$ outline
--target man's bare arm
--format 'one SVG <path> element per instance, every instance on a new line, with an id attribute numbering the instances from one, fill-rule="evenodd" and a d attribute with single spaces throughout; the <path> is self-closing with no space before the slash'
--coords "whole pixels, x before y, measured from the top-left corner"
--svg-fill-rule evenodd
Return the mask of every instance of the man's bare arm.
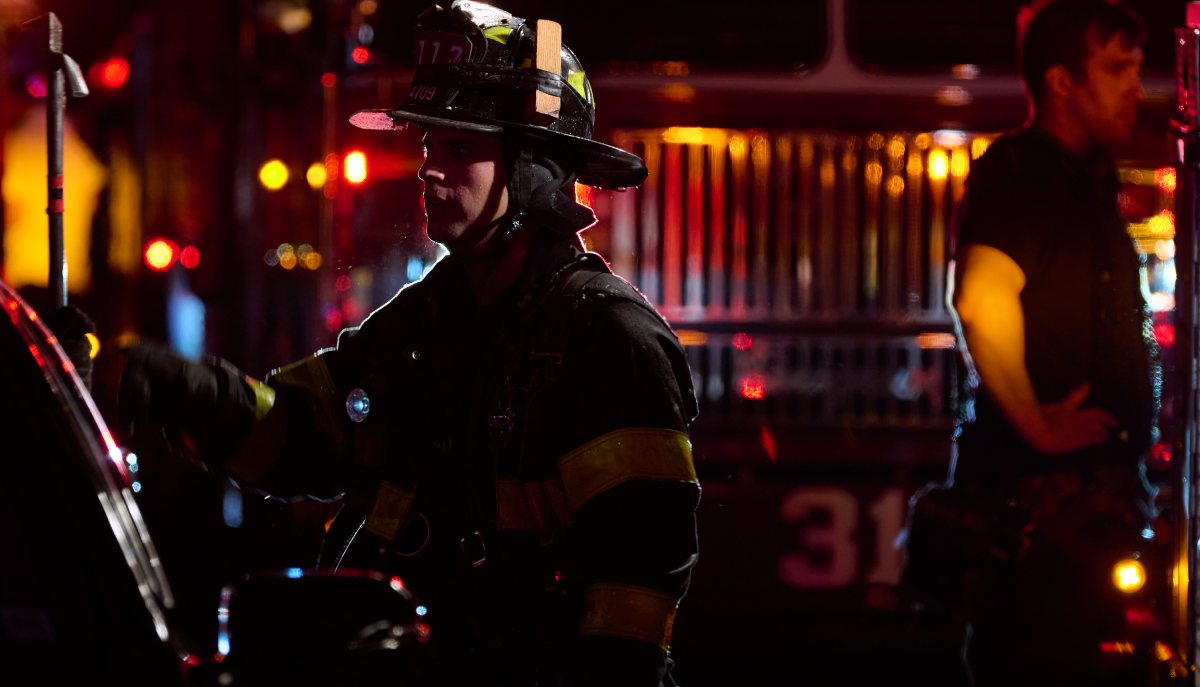
<path id="1" fill-rule="evenodd" d="M 964 247 L 952 269 L 948 299 L 957 318 L 969 352 L 984 388 L 1016 431 L 1037 451 L 1047 454 L 1063 453 L 1104 442 L 1117 421 L 1101 408 L 1080 408 L 1088 393 L 1088 385 L 1081 385 L 1058 403 L 1039 404 L 1025 364 L 1024 316 L 1019 296 L 1025 285 L 1025 274 L 1013 259 L 1000 250 L 987 246 L 970 244 Z"/>

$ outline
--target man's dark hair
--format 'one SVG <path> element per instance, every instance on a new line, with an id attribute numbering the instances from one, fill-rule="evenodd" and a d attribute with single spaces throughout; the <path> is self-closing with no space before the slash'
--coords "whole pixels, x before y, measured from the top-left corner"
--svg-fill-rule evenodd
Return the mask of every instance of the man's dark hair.
<path id="1" fill-rule="evenodd" d="M 1020 61 L 1023 78 L 1034 102 L 1040 101 L 1045 89 L 1045 71 L 1053 66 L 1062 65 L 1074 76 L 1083 75 L 1084 65 L 1094 47 L 1102 46 L 1118 34 L 1128 47 L 1140 46 L 1145 39 L 1145 29 L 1141 18 L 1126 6 L 1107 0 L 1055 0 L 1036 10 L 1028 21 L 1020 38 Z"/>

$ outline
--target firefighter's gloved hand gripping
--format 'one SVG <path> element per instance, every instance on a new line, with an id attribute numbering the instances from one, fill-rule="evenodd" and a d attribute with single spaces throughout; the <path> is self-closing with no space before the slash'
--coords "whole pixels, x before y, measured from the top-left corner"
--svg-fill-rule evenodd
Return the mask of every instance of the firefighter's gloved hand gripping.
<path id="1" fill-rule="evenodd" d="M 206 460 L 218 459 L 233 449 L 244 439 L 255 419 L 255 398 L 242 373 L 223 361 L 213 358 L 198 363 L 188 360 L 165 347 L 154 345 L 141 345 L 123 349 L 127 362 L 121 380 L 119 394 L 119 411 L 121 424 L 133 437 L 162 428 L 170 438 L 181 438 L 192 443 L 199 457 Z"/>

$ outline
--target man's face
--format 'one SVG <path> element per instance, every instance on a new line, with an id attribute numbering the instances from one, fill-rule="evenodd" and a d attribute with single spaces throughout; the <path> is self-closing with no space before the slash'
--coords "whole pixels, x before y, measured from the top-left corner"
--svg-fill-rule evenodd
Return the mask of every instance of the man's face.
<path id="1" fill-rule="evenodd" d="M 1139 78 L 1144 55 L 1139 47 L 1127 45 L 1121 35 L 1115 35 L 1102 44 L 1094 35 L 1090 40 L 1091 53 L 1084 64 L 1083 75 L 1072 75 L 1072 87 L 1067 98 L 1067 107 L 1072 111 L 1092 142 L 1106 148 L 1127 144 L 1131 141 L 1139 104 L 1145 96 Z"/>
<path id="2" fill-rule="evenodd" d="M 418 175 L 423 183 L 423 198 L 429 238 L 444 245 L 450 253 L 471 256 L 484 252 L 492 236 L 498 231 L 501 219 L 508 209 L 508 175 L 502 158 L 500 141 L 495 135 L 434 126 L 425 129 L 424 144 L 425 158 Z"/>

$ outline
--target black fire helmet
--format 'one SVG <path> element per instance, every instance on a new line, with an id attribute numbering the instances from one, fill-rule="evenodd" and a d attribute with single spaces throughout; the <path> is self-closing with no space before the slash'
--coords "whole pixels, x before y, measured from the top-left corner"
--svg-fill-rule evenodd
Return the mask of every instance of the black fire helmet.
<path id="1" fill-rule="evenodd" d="M 593 90 L 577 57 L 565 44 L 561 46 L 561 74 L 557 74 L 532 67 L 536 24 L 484 3 L 467 0 L 455 0 L 448 11 L 435 5 L 418 16 L 414 44 L 416 71 L 405 102 L 397 107 L 357 111 L 350 119 L 352 124 L 363 129 L 390 130 L 405 128 L 411 123 L 440 126 L 520 137 L 572 170 L 581 184 L 619 190 L 641 184 L 648 172 L 640 157 L 613 146 L 591 140 L 595 116 Z M 535 90 L 561 97 L 558 117 L 548 118 L 529 114 L 528 104 Z"/>

